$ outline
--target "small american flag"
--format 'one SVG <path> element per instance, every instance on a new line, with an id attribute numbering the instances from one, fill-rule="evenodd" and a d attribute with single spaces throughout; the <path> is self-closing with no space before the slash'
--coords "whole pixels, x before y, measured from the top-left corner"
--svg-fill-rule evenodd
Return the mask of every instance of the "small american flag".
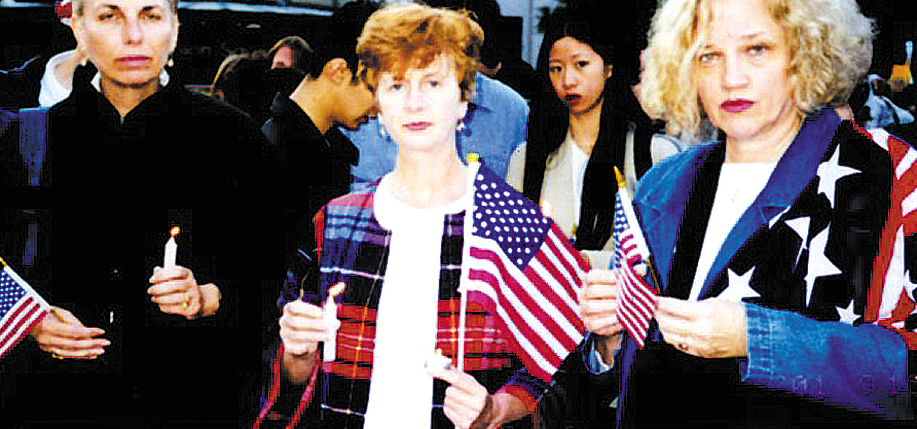
<path id="1" fill-rule="evenodd" d="M 619 185 L 616 197 L 613 230 L 614 256 L 612 267 L 615 271 L 617 280 L 621 286 L 621 295 L 618 312 L 618 320 L 642 350 L 650 322 L 654 316 L 656 305 L 656 293 L 634 269 L 641 265 L 649 271 L 649 257 L 648 248 L 635 215 L 620 172 L 616 169 Z"/>
<path id="2" fill-rule="evenodd" d="M 49 306 L 34 290 L 0 259 L 0 298 L 0 359 L 10 349 L 30 330 L 32 326 L 40 322 L 48 313 Z"/>
<path id="3" fill-rule="evenodd" d="M 485 168 L 478 168 L 479 164 L 472 163 L 473 196 L 472 217 L 465 222 L 465 254 L 461 286 L 463 294 L 481 292 L 493 301 L 499 318 L 514 339 L 513 350 L 532 374 L 548 383 L 564 358 L 583 340 L 585 327 L 578 310 L 577 291 L 583 284 L 588 265 L 572 247 L 550 218 L 543 216 L 537 206 Z"/>

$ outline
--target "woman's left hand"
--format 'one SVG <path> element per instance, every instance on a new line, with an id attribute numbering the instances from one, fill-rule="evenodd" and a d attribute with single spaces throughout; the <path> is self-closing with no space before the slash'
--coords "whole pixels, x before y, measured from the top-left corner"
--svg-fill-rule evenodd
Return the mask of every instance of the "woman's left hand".
<path id="1" fill-rule="evenodd" d="M 667 297 L 659 297 L 657 311 L 655 317 L 666 342 L 686 353 L 705 358 L 743 357 L 747 355 L 745 307 L 743 303 L 716 299 L 710 299 L 694 302 Z"/>
<path id="2" fill-rule="evenodd" d="M 203 304 L 203 299 L 201 290 L 195 279 L 191 270 L 180 266 L 176 266 L 168 268 L 154 267 L 153 275 L 149 280 L 152 285 L 147 291 L 153 302 L 159 305 L 160 310 L 166 313 L 182 315 L 190 320 L 195 318 L 199 313 Z"/>

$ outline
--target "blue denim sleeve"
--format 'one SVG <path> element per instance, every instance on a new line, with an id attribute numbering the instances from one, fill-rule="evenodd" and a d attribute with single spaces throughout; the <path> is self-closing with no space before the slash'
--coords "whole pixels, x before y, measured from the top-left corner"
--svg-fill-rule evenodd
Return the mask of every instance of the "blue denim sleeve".
<path id="1" fill-rule="evenodd" d="M 855 326 L 839 322 L 824 322 L 814 320 L 793 312 L 770 309 L 746 303 L 747 339 L 748 363 L 740 365 L 744 382 L 790 392 L 856 409 L 869 411 L 890 419 L 904 419 L 912 416 L 907 381 L 907 349 L 904 340 L 896 333 L 876 325 L 866 324 Z"/>

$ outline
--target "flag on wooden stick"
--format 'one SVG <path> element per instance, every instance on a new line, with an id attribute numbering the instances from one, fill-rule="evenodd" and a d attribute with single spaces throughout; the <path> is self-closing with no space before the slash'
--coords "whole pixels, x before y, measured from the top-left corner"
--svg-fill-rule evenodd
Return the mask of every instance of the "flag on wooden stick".
<path id="1" fill-rule="evenodd" d="M 620 171 L 615 167 L 618 185 L 616 199 L 613 232 L 614 255 L 611 269 L 615 269 L 617 281 L 621 286 L 621 294 L 618 312 L 618 319 L 627 332 L 636 342 L 641 350 L 644 344 L 650 322 L 654 316 L 656 307 L 656 292 L 644 279 L 644 273 L 651 272 L 649 251 L 635 214 Z"/>
<path id="2" fill-rule="evenodd" d="M 551 219 L 544 216 L 535 204 L 478 163 L 470 162 L 469 190 L 471 194 L 465 222 L 461 286 L 463 307 L 469 293 L 482 293 L 494 302 L 498 317 L 514 339 L 514 351 L 532 374 L 548 383 L 563 360 L 583 338 L 585 327 L 578 310 L 577 291 L 583 284 L 588 264 L 572 247 Z M 463 312 L 460 316 L 458 369 L 462 370 L 464 326 Z"/>

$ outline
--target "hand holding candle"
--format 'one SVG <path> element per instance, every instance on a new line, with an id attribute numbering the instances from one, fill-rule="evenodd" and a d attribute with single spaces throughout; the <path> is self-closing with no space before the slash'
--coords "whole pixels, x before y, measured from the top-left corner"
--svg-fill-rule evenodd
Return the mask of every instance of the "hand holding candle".
<path id="1" fill-rule="evenodd" d="M 337 318 L 337 305 L 335 301 L 336 296 L 343 292 L 346 286 L 344 282 L 339 282 L 330 288 L 327 299 L 324 305 L 324 321 L 326 326 L 333 326 Z M 336 358 L 336 331 L 325 343 L 323 350 L 323 360 L 326 362 L 333 362 Z"/>

